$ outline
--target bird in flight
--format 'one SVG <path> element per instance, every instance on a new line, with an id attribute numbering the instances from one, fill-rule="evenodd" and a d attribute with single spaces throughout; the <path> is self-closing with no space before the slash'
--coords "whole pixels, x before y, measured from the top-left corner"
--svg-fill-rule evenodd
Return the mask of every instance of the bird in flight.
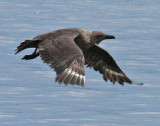
<path id="1" fill-rule="evenodd" d="M 19 45 L 16 50 L 16 54 L 25 49 L 30 48 L 35 48 L 35 51 L 30 55 L 26 55 L 21 59 L 28 60 L 33 59 L 39 56 L 40 56 L 43 61 L 48 64 L 52 68 L 53 68 L 57 75 L 55 81 L 59 83 L 63 83 L 66 85 L 70 84 L 73 85 L 79 85 L 84 86 L 85 84 L 85 75 L 84 64 L 88 67 L 92 68 L 96 71 L 98 71 L 103 75 L 103 79 L 107 82 L 109 80 L 114 84 L 117 82 L 122 85 L 124 85 L 124 82 L 131 84 L 133 83 L 138 85 L 142 85 L 144 83 L 138 83 L 134 82 L 126 76 L 126 74 L 122 71 L 113 58 L 107 51 L 98 46 L 98 45 L 102 40 L 109 39 L 115 39 L 115 37 L 111 35 L 107 35 L 100 31 L 90 31 L 82 29 L 74 28 L 70 28 L 66 29 L 62 29 L 47 33 L 40 35 L 36 37 L 31 40 L 26 40 Z"/>

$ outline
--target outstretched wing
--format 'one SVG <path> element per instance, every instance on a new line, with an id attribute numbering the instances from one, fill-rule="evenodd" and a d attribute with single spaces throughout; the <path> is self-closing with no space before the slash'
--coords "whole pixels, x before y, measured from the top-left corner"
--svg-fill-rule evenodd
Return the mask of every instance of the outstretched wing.
<path id="1" fill-rule="evenodd" d="M 61 36 L 55 39 L 51 38 L 48 38 L 41 42 L 38 46 L 40 56 L 45 63 L 49 64 L 51 68 L 53 68 L 56 72 L 57 75 L 56 80 L 57 81 L 61 84 L 62 83 L 67 84 L 65 85 L 70 84 L 74 85 L 75 84 L 84 86 L 85 82 L 84 62 L 84 57 L 82 52 L 79 47 L 75 44 L 74 39 L 79 35 L 75 34 L 77 35 L 67 36 Z"/>
<path id="2" fill-rule="evenodd" d="M 132 82 L 124 73 L 119 67 L 115 61 L 109 53 L 103 49 L 96 45 L 95 45 L 93 46 L 89 49 L 84 52 L 85 60 L 85 64 L 89 67 L 93 68 L 95 71 L 99 71 L 99 72 L 104 75 L 103 76 L 104 80 L 107 81 L 109 79 L 114 85 L 115 83 L 116 82 L 117 82 L 122 85 L 123 85 L 124 81 L 125 82 L 132 84 Z"/>

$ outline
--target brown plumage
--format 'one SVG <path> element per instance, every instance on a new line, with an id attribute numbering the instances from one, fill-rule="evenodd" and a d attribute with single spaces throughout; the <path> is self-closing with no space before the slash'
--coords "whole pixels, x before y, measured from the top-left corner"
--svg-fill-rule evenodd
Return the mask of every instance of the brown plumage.
<path id="1" fill-rule="evenodd" d="M 40 35 L 36 37 L 32 40 L 27 40 L 23 42 L 18 46 L 15 54 L 16 54 L 23 50 L 27 48 L 35 48 L 35 51 L 30 55 L 26 55 L 21 59 L 30 60 L 28 59 L 33 59 L 40 55 L 41 59 L 46 63 L 49 64 L 50 67 L 54 69 L 57 75 L 56 80 L 56 82 L 63 83 L 66 85 L 69 84 L 75 85 L 75 84 L 83 86 L 85 85 L 85 76 L 84 65 L 88 65 L 86 66 L 92 68 L 96 71 L 98 71 L 102 74 L 105 81 L 109 80 L 114 84 L 117 82 L 122 85 L 126 82 L 130 84 L 134 83 L 140 85 L 142 85 L 142 83 L 136 83 L 130 80 L 119 67 L 115 61 L 109 53 L 97 45 L 98 44 L 103 40 L 106 39 L 115 39 L 115 37 L 110 35 L 107 35 L 102 32 L 98 31 L 89 31 L 81 29 L 75 28 L 70 28 L 68 29 L 63 29 L 55 31 Z M 38 48 L 38 53 L 37 51 Z"/>

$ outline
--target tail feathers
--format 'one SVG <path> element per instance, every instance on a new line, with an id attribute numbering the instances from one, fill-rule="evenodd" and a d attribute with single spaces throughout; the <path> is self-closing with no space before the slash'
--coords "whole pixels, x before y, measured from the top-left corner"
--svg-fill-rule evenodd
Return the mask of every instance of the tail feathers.
<path id="1" fill-rule="evenodd" d="M 20 44 L 15 51 L 16 51 L 15 55 L 16 54 L 23 50 L 27 48 L 28 42 L 29 44 L 31 40 L 26 40 Z"/>
<path id="2" fill-rule="evenodd" d="M 16 51 L 15 54 L 16 54 L 23 50 L 27 48 L 36 48 L 38 43 L 39 43 L 39 40 L 26 40 L 20 44 L 15 51 Z"/>

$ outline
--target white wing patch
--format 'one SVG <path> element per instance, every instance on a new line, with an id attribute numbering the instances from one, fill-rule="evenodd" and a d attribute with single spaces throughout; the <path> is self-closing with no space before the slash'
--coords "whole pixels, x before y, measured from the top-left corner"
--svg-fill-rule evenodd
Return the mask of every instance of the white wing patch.
<path id="1" fill-rule="evenodd" d="M 70 68 L 68 68 L 64 70 L 68 72 L 67 73 L 72 75 L 73 76 L 69 79 L 72 80 L 73 77 L 76 77 L 74 84 L 76 82 L 79 77 L 80 81 L 79 83 L 81 83 L 83 80 L 83 83 L 85 79 L 85 75 L 84 77 L 83 75 L 78 73 L 78 72 L 75 71 Z"/>
<path id="2" fill-rule="evenodd" d="M 56 81 L 58 81 L 61 85 L 61 83 L 68 84 L 72 84 L 72 85 L 76 84 L 84 86 L 85 84 L 85 80 L 84 69 L 83 67 L 79 65 L 77 61 L 75 61 L 69 66 L 71 67 L 67 68 L 61 73 L 57 76 Z"/>
<path id="3" fill-rule="evenodd" d="M 106 69 L 106 72 L 110 72 L 110 74 L 114 74 L 118 76 L 125 76 L 123 74 L 119 73 L 116 72 L 108 69 Z"/>

